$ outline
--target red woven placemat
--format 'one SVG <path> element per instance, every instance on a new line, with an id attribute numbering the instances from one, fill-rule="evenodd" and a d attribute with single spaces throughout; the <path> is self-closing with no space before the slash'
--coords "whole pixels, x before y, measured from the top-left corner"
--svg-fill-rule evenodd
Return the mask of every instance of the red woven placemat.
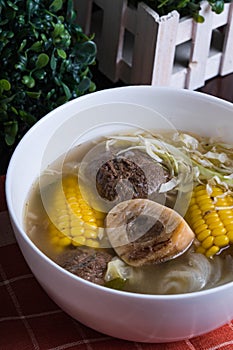
<path id="1" fill-rule="evenodd" d="M 7 211 L 4 189 L 5 177 L 0 177 L 0 350 L 29 350 L 34 349 L 38 350 L 42 349 L 51 350 L 74 349 L 83 350 L 105 350 L 109 349 L 132 350 L 195 350 L 199 349 L 208 350 L 233 350 L 233 322 L 230 323 L 214 331 L 202 336 L 174 343 L 154 344 L 135 343 L 113 338 L 97 332 L 83 325 L 69 316 L 58 307 L 47 295 L 35 279 L 26 263 L 16 242 L 11 228 Z"/>

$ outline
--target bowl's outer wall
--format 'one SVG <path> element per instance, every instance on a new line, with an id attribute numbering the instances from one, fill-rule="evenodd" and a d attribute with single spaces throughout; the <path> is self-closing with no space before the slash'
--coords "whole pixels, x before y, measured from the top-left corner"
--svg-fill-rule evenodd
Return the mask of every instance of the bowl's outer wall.
<path id="1" fill-rule="evenodd" d="M 117 112 L 117 105 L 112 112 L 107 105 L 103 109 L 102 104 L 111 103 L 136 103 L 156 110 L 169 120 L 178 129 L 187 130 L 202 135 L 224 136 L 224 141 L 233 142 L 233 108 L 231 104 L 205 95 L 184 90 L 141 86 L 106 90 L 81 97 L 58 108 L 45 117 L 34 126 L 21 141 L 11 160 L 7 174 L 6 185 L 7 202 L 13 227 L 17 240 L 26 260 L 35 276 L 52 299 L 69 314 L 86 325 L 109 335 L 129 340 L 148 342 L 168 342 L 193 337 L 216 328 L 229 321 L 233 318 L 233 305 L 232 301 L 233 283 L 204 292 L 173 296 L 146 296 L 128 293 L 124 293 L 97 286 L 72 275 L 60 268 L 41 253 L 33 244 L 23 230 L 23 212 L 26 198 L 33 183 L 42 170 L 69 147 L 76 142 L 76 138 L 92 125 L 97 125 L 100 121 L 105 123 L 116 118 L 120 121 L 132 123 L 134 119 L 131 115 L 122 115 L 122 108 Z M 79 112 L 97 105 L 101 107 L 97 113 L 92 113 L 91 119 L 79 117 L 86 115 Z M 147 115 L 139 118 L 142 126 L 153 128 L 152 118 L 147 119 Z M 103 116 L 105 108 L 108 114 Z M 79 125 L 74 128 L 74 122 Z"/>

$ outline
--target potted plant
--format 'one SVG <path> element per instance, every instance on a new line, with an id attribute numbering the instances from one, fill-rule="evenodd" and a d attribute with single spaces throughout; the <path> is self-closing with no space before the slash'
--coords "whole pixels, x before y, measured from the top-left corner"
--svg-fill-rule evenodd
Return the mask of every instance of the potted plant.
<path id="1" fill-rule="evenodd" d="M 143 1 L 153 9 L 161 16 L 167 15 L 169 13 L 175 10 L 178 11 L 181 17 L 190 16 L 196 21 L 201 23 L 205 20 L 204 16 L 200 13 L 202 0 L 145 0 Z M 212 11 L 218 14 L 222 13 L 224 9 L 224 2 L 229 2 L 231 1 L 219 0 L 207 0 L 210 6 Z M 136 7 L 142 1 L 138 0 L 129 0 L 129 3 Z"/>
<path id="2" fill-rule="evenodd" d="M 120 80 L 128 84 L 142 84 L 163 85 L 191 89 L 196 89 L 204 85 L 206 80 L 218 75 L 223 75 L 233 72 L 232 52 L 233 48 L 233 3 L 228 0 L 143 0 L 120 0 L 113 2 L 106 0 L 75 0 L 74 2 L 79 10 L 79 19 L 85 27 L 85 33 L 96 33 L 96 42 L 98 46 L 98 53 L 99 69 L 111 80 L 115 82 Z"/>
<path id="3" fill-rule="evenodd" d="M 76 22 L 76 15 L 73 8 L 73 0 L 1 0 L 0 11 L 0 56 L 1 60 L 0 77 L 0 157 L 1 173 L 5 172 L 11 154 L 18 142 L 29 128 L 38 120 L 54 108 L 72 99 L 95 90 L 95 85 L 93 81 L 90 66 L 95 62 L 96 54 L 96 45 L 89 36 L 85 35 L 81 27 Z"/>

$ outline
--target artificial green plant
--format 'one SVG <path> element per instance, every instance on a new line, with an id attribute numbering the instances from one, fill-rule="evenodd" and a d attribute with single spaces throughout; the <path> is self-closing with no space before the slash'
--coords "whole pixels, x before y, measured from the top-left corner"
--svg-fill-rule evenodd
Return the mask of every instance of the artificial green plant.
<path id="1" fill-rule="evenodd" d="M 73 0 L 1 0 L 0 5 L 0 124 L 0 166 L 2 158 L 1 154 L 10 153 L 28 129 L 39 119 L 58 106 L 72 99 L 95 90 L 95 85 L 93 81 L 90 66 L 95 62 L 96 54 L 96 46 L 92 39 L 84 34 L 82 29 L 76 22 L 76 15 L 73 9 Z"/>

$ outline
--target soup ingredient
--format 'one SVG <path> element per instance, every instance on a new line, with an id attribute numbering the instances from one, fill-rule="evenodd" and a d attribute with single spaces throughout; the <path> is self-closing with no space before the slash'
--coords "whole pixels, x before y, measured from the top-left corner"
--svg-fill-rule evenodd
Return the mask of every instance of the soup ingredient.
<path id="1" fill-rule="evenodd" d="M 232 145 L 220 142 L 216 139 L 206 138 L 201 138 L 199 139 L 191 135 L 180 132 L 173 135 L 172 141 L 181 151 L 185 150 L 188 154 L 192 162 L 193 167 L 194 171 L 193 173 L 195 181 L 202 182 L 210 182 L 216 185 L 220 185 L 224 188 L 229 189 L 229 190 L 233 188 L 233 150 Z"/>
<path id="2" fill-rule="evenodd" d="M 54 244 L 63 247 L 70 245 L 77 246 L 84 245 L 95 248 L 99 248 L 99 236 L 103 228 L 103 224 L 104 214 L 95 210 L 88 205 L 82 196 L 79 188 L 77 176 L 73 175 L 67 175 L 62 180 L 57 182 L 51 195 L 51 199 L 54 204 L 49 214 L 50 220 L 49 228 L 51 240 Z"/>
<path id="3" fill-rule="evenodd" d="M 114 257 L 108 264 L 107 270 L 104 279 L 105 277 L 105 286 L 115 289 L 122 289 L 124 286 L 127 280 L 129 280 L 132 276 L 132 271 L 131 267 L 125 264 L 122 260 L 117 257 Z"/>
<path id="4" fill-rule="evenodd" d="M 188 206 L 193 187 L 193 181 L 192 164 L 190 159 L 185 152 L 171 145 L 157 137 L 150 134 L 140 134 L 138 130 L 129 135 L 124 134 L 122 135 L 110 136 L 105 140 L 98 143 L 85 154 L 79 167 L 79 182 L 81 190 L 88 188 L 87 199 L 96 210 L 100 210 L 108 213 L 114 206 L 123 201 L 138 198 L 145 198 L 162 204 L 172 208 L 180 214 L 184 216 Z"/>
<path id="5" fill-rule="evenodd" d="M 208 187 L 204 185 L 199 185 L 194 189 L 189 209 L 186 215 L 186 219 L 192 229 L 193 229 L 200 244 L 197 249 L 197 252 L 205 254 L 207 257 L 211 257 L 218 253 L 223 249 L 229 246 L 230 243 L 233 243 L 233 199 L 232 195 L 222 189 L 221 187 L 217 186 Z"/>
<path id="6" fill-rule="evenodd" d="M 141 266 L 156 263 L 160 263 L 174 258 L 184 253 L 191 244 L 194 238 L 194 233 L 182 217 L 175 211 L 158 203 L 145 199 L 133 199 L 118 204 L 106 215 L 106 231 L 110 242 L 113 248 L 123 261 L 132 266 Z"/>
<path id="7" fill-rule="evenodd" d="M 212 259 L 208 259 L 205 255 L 189 251 L 180 258 L 168 263 L 165 267 L 158 286 L 158 294 L 165 294 L 188 293 L 213 287 L 228 281 L 232 279 L 233 275 L 233 258 L 229 255 L 223 258 L 216 256 Z"/>
<path id="8" fill-rule="evenodd" d="M 106 272 L 107 268 L 107 264 L 112 260 L 113 256 L 109 253 L 107 251 L 97 250 L 89 248 L 81 247 L 76 248 L 68 251 L 59 256 L 57 263 L 68 271 L 88 281 L 101 285 L 105 285 L 105 279 L 104 279 Z"/>
<path id="9" fill-rule="evenodd" d="M 148 186 L 145 175 L 141 168 L 131 160 L 120 157 L 121 158 L 117 158 L 111 159 L 102 165 L 97 174 L 96 179 L 97 190 L 101 197 L 107 199 L 111 201 L 116 199 L 117 196 L 122 197 L 126 197 L 129 192 L 130 198 L 147 198 L 148 192 Z"/>
<path id="10" fill-rule="evenodd" d="M 169 180 L 169 173 L 167 169 L 163 167 L 145 152 L 136 149 L 122 152 L 113 158 L 104 163 L 99 169 L 96 176 L 96 184 L 98 192 L 100 196 L 111 201 L 118 199 L 118 202 L 128 199 L 139 198 L 146 198 L 154 192 L 159 190 L 161 185 Z"/>
<path id="11" fill-rule="evenodd" d="M 233 243 L 221 248 L 211 259 L 199 252 L 201 245 L 193 232 L 186 236 L 182 230 L 179 236 L 175 225 L 177 220 L 172 220 L 173 214 L 164 215 L 168 222 L 163 222 L 162 207 L 157 204 L 151 207 L 151 214 L 146 208 L 140 213 L 133 207 L 132 215 L 130 205 L 124 205 L 114 208 L 115 212 L 111 219 L 114 225 L 105 229 L 107 219 L 104 219 L 107 214 L 117 203 L 102 198 L 103 204 L 99 206 L 101 199 L 96 189 L 96 174 L 104 164 L 113 159 L 123 159 L 129 161 L 127 171 L 133 163 L 140 167 L 146 178 L 148 198 L 134 198 L 131 205 L 140 201 L 144 203 L 151 200 L 171 208 L 183 216 L 186 212 L 193 194 L 193 186 L 203 185 L 215 208 L 211 210 L 226 214 L 229 221 L 223 224 L 231 226 L 231 205 L 219 211 L 224 198 L 229 198 L 233 193 L 233 149 L 231 145 L 221 144 L 209 138 L 197 138 L 183 133 L 153 135 L 136 133 L 120 135 L 98 139 L 77 146 L 63 159 L 56 160 L 42 175 L 31 193 L 25 211 L 25 226 L 29 236 L 39 249 L 56 262 L 60 262 L 61 266 L 83 278 L 113 288 L 131 292 L 153 294 L 168 294 L 192 292 L 214 287 L 233 280 Z M 211 209 L 199 192 L 198 203 L 207 204 L 204 215 Z M 93 248 L 85 233 L 91 231 L 93 245 L 97 244 L 98 248 Z M 112 230 L 112 244 L 117 243 L 112 249 L 106 232 Z M 104 281 L 96 275 L 95 270 L 103 271 Z M 163 232 L 172 224 L 175 230 L 170 229 L 170 235 Z M 223 191 L 214 197 L 214 189 Z M 103 257 L 102 251 L 109 254 L 108 259 Z M 130 185 L 129 179 L 121 178 Z M 83 261 L 85 273 L 81 270 Z M 162 174 L 162 182 L 157 175 Z M 106 213 L 98 212 L 103 208 Z M 178 248 L 173 250 L 177 242 Z M 97 259 L 96 264 L 91 258 Z M 121 238 L 123 245 L 119 244 Z M 193 198 L 190 204 L 194 204 Z"/>

